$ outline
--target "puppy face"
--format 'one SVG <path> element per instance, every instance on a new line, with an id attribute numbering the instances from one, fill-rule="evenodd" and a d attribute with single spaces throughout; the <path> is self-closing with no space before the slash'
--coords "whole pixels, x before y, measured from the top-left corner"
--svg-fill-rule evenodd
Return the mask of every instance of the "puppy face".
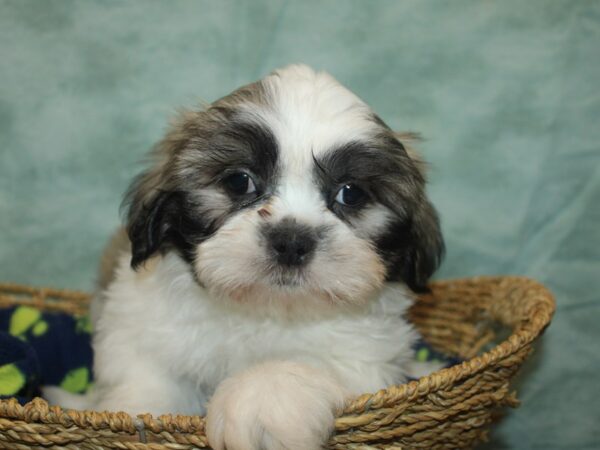
<path id="1" fill-rule="evenodd" d="M 357 97 L 325 73 L 316 73 L 306 66 L 288 66 L 217 101 L 206 110 L 183 113 L 154 152 L 153 166 L 135 180 L 128 194 L 128 232 L 132 245 L 132 267 L 136 268 L 157 252 L 177 251 L 188 263 L 198 281 L 217 298 L 253 305 L 354 305 L 367 302 L 386 280 L 402 281 L 415 291 L 423 290 L 430 275 L 437 267 L 444 249 L 437 216 L 425 195 L 423 175 L 394 133 Z"/>

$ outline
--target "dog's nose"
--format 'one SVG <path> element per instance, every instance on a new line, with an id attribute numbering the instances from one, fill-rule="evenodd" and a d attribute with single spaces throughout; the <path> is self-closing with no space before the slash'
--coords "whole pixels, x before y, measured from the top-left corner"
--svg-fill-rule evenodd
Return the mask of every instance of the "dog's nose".
<path id="1" fill-rule="evenodd" d="M 306 264 L 310 259 L 317 245 L 317 235 L 313 228 L 307 225 L 299 223 L 294 219 L 283 219 L 281 222 L 268 228 L 265 234 L 269 245 L 274 257 L 279 264 L 286 266 L 300 266 Z"/>

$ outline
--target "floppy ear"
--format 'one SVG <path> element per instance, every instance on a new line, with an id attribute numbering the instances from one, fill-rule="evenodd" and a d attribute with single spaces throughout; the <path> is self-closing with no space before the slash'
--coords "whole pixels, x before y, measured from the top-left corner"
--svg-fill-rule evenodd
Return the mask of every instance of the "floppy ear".
<path id="1" fill-rule="evenodd" d="M 127 208 L 126 223 L 126 229 L 131 245 L 132 256 L 131 267 L 135 270 L 146 260 L 160 250 L 165 242 L 170 226 L 173 215 L 173 194 L 168 185 L 168 158 L 170 150 L 168 137 L 172 132 L 156 146 L 151 155 L 151 159 L 153 163 L 151 167 L 136 177 L 130 186 L 123 200 L 122 208 Z"/>
<path id="2" fill-rule="evenodd" d="M 158 191 L 151 196 L 140 204 L 133 203 L 129 210 L 127 226 L 127 231 L 131 244 L 132 257 L 131 262 L 131 267 L 135 270 L 146 260 L 160 250 L 164 243 L 170 228 L 170 220 L 172 215 L 170 209 L 170 201 L 172 194 L 165 191 Z M 134 197 L 133 202 L 137 202 L 135 198 L 143 195 L 139 194 Z"/>
<path id="3" fill-rule="evenodd" d="M 428 292 L 427 281 L 439 266 L 445 252 L 445 247 L 438 215 L 423 191 L 419 196 L 420 198 L 416 203 L 416 209 L 408 223 L 404 223 L 394 231 L 396 235 L 396 249 L 401 255 L 394 261 L 395 267 L 391 270 L 390 279 L 401 279 L 415 292 Z M 415 133 L 401 133 L 395 132 L 394 136 L 402 145 L 416 170 L 415 176 L 419 180 L 418 185 L 424 186 L 426 177 L 427 165 L 415 149 L 414 144 L 422 139 Z"/>
<path id="4" fill-rule="evenodd" d="M 150 155 L 151 167 L 135 178 L 124 198 L 122 208 L 127 207 L 126 228 L 131 244 L 132 251 L 131 268 L 136 269 L 146 260 L 162 249 L 167 242 L 173 238 L 170 233 L 179 209 L 179 197 L 170 181 L 172 169 L 171 162 L 174 156 L 186 146 L 195 131 L 195 127 L 202 113 L 182 110 L 172 122 L 168 131 L 164 137 L 155 147 Z"/>
<path id="5" fill-rule="evenodd" d="M 439 266 L 446 250 L 440 228 L 439 218 L 435 210 L 429 201 L 425 200 L 414 216 L 410 228 L 410 237 L 407 243 L 406 249 L 406 253 L 401 270 L 400 276 L 407 285 L 415 292 L 428 292 L 427 281 Z"/>

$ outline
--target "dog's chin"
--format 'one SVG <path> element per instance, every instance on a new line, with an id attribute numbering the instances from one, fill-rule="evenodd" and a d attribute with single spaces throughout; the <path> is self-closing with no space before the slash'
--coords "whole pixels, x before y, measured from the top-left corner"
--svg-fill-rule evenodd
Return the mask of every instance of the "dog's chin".
<path id="1" fill-rule="evenodd" d="M 351 295 L 347 292 L 331 288 L 321 288 L 316 285 L 306 270 L 298 269 L 285 270 L 275 270 L 256 280 L 249 283 L 247 279 L 240 283 L 231 283 L 227 285 L 204 284 L 214 298 L 222 304 L 263 316 L 268 315 L 282 315 L 299 317 L 314 316 L 324 316 L 335 314 L 341 310 L 350 310 L 364 308 L 381 288 L 379 284 Z M 342 285 L 344 280 L 339 280 Z"/>
<path id="2" fill-rule="evenodd" d="M 296 290 L 301 291 L 310 285 L 306 271 L 302 269 L 276 269 L 267 274 L 265 278 L 268 285 L 276 289 L 279 288 L 285 291 L 292 291 Z"/>

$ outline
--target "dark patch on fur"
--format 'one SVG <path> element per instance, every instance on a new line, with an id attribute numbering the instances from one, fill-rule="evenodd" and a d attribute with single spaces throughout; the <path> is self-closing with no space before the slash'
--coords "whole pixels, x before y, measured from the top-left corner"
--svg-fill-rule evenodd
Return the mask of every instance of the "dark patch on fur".
<path id="1" fill-rule="evenodd" d="M 274 175 L 278 156 L 278 147 L 275 137 L 269 129 L 259 124 L 245 121 L 239 121 L 234 119 L 214 135 L 198 153 L 198 162 L 203 177 L 208 175 L 212 181 L 230 174 L 235 170 L 244 169 L 249 169 L 258 188 L 265 188 Z"/>
<path id="2" fill-rule="evenodd" d="M 195 255 L 195 247 L 214 233 L 215 229 L 214 223 L 204 220 L 199 212 L 201 207 L 192 203 L 185 192 L 175 191 L 173 192 L 159 192 L 155 197 L 152 204 L 143 206 L 135 217 L 131 217 L 127 229 L 132 246 L 132 255 L 131 266 L 135 269 L 145 261 L 159 251 L 165 251 L 171 248 L 175 248 L 187 262 L 191 263 Z"/>
<path id="3" fill-rule="evenodd" d="M 342 219 L 350 223 L 353 217 L 359 217 L 364 208 L 348 208 L 333 201 L 340 187 L 347 183 L 354 183 L 369 194 L 371 202 L 376 202 L 385 206 L 395 214 L 395 218 L 384 234 L 373 241 L 387 268 L 387 279 L 391 281 L 403 281 L 413 290 L 417 292 L 425 290 L 428 279 L 440 264 L 444 251 L 444 246 L 437 214 L 427 199 L 424 191 L 425 181 L 415 162 L 408 155 L 403 145 L 388 132 L 387 126 L 380 135 L 367 142 L 352 142 L 332 150 L 315 162 L 315 175 L 330 209 Z M 374 115 L 374 121 L 384 123 L 378 117 Z"/>
<path id="4" fill-rule="evenodd" d="M 124 205 L 128 206 L 127 221 L 127 231 L 132 244 L 132 257 L 131 264 L 134 269 L 156 253 L 174 249 L 189 263 L 193 262 L 197 245 L 212 235 L 231 214 L 243 208 L 267 198 L 276 172 L 278 152 L 276 139 L 268 128 L 257 123 L 252 123 L 241 117 L 237 107 L 240 101 L 260 103 L 266 99 L 259 82 L 245 87 L 216 102 L 206 111 L 184 112 L 155 150 L 155 164 L 135 179 L 125 197 Z M 257 194 L 251 198 L 230 195 L 222 184 L 227 175 L 242 170 L 251 174 L 258 190 Z M 210 214 L 199 193 L 208 186 L 218 189 L 230 198 L 221 205 L 224 212 L 215 218 L 214 207 Z"/>
<path id="5" fill-rule="evenodd" d="M 376 247 L 386 265 L 387 273 L 387 279 L 391 281 L 403 281 L 415 292 L 428 292 L 427 281 L 439 266 L 443 257 L 445 250 L 437 216 L 431 205 L 426 206 L 428 216 L 425 220 L 414 217 L 410 220 L 397 220 L 388 227 L 385 233 L 375 240 Z"/>
<path id="6" fill-rule="evenodd" d="M 334 203 L 335 196 L 341 187 L 349 182 L 355 184 L 366 192 L 372 200 L 384 204 L 400 215 L 407 205 L 415 202 L 415 196 L 424 183 L 422 176 L 414 166 L 400 143 L 392 138 L 381 136 L 371 142 L 351 142 L 332 150 L 315 162 L 316 167 L 315 174 L 328 205 L 334 212 L 342 217 L 347 214 L 358 214 L 357 209 L 347 208 L 341 208 Z"/>

